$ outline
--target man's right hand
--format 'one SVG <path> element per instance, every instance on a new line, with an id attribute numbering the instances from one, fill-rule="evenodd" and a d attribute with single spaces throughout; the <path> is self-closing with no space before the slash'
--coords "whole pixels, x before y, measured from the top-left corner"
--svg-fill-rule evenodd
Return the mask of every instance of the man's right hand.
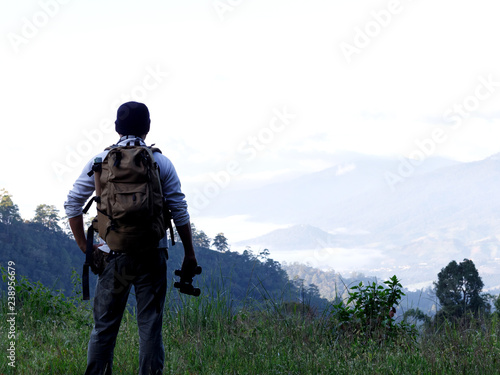
<path id="1" fill-rule="evenodd" d="M 182 265 L 181 271 L 189 275 L 194 275 L 195 270 L 198 265 L 197 260 L 194 254 L 190 255 L 185 255 Z"/>

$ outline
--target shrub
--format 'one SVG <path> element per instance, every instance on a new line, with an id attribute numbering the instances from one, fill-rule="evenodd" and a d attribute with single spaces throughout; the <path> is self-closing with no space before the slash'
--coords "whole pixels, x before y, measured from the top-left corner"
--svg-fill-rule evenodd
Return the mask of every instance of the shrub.
<path id="1" fill-rule="evenodd" d="M 407 336 L 411 339 L 409 342 L 415 343 L 417 335 L 417 330 L 415 326 L 409 324 L 403 320 L 397 323 L 390 313 L 391 310 L 396 307 L 404 294 L 402 290 L 402 286 L 396 276 L 394 276 L 383 283 L 386 285 L 379 285 L 375 282 L 364 286 L 361 281 L 358 285 L 352 286 L 348 292 L 348 298 L 346 303 L 341 302 L 333 306 L 333 320 L 336 333 L 349 333 L 356 339 L 375 339 L 380 340 L 385 339 L 391 341 L 402 335 Z"/>

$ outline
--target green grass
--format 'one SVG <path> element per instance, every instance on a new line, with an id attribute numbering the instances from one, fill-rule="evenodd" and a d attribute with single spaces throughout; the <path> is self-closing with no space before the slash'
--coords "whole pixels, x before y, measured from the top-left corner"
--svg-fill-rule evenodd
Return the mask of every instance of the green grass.
<path id="1" fill-rule="evenodd" d="M 357 335 L 352 332 L 339 330 L 329 311 L 316 316 L 299 304 L 292 305 L 274 301 L 258 306 L 247 306 L 236 312 L 230 311 L 230 297 L 221 293 L 215 297 L 203 296 L 196 298 L 183 295 L 177 307 L 165 312 L 163 334 L 166 351 L 164 374 L 474 374 L 500 374 L 500 326 L 495 316 L 478 320 L 464 320 L 455 324 L 445 323 L 419 335 L 416 341 L 405 333 L 386 340 L 383 336 L 371 337 Z M 34 284 L 26 284 L 18 290 L 19 303 L 16 307 L 16 369 L 10 368 L 6 357 L 8 326 L 4 320 L 0 327 L 0 337 L 2 337 L 1 374 L 83 374 L 85 370 L 87 342 L 92 328 L 90 305 L 77 300 L 56 299 L 42 285 L 27 292 L 20 289 Z M 123 319 L 115 351 L 114 374 L 138 374 L 138 333 L 134 314 L 127 311 Z M 5 296 L 0 306 L 4 317 L 7 310 Z M 170 289 L 169 294 L 178 292 Z"/>

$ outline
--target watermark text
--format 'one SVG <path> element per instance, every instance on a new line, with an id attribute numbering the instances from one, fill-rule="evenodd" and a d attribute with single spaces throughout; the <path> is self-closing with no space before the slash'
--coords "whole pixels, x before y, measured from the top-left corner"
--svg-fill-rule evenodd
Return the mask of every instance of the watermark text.
<path id="1" fill-rule="evenodd" d="M 273 109 L 273 115 L 267 125 L 259 129 L 256 133 L 249 136 L 237 146 L 237 153 L 243 157 L 243 160 L 235 159 L 229 160 L 224 168 L 214 173 L 209 174 L 210 180 L 206 182 L 201 190 L 195 188 L 192 208 L 190 212 L 196 215 L 198 213 L 209 205 L 211 200 L 215 199 L 220 193 L 224 189 L 228 187 L 232 179 L 242 173 L 244 162 L 249 162 L 253 160 L 257 157 L 258 153 L 266 149 L 266 146 L 273 142 L 276 136 L 292 124 L 292 120 L 296 118 L 296 114 L 290 113 L 285 105 L 282 109 Z"/>
<path id="2" fill-rule="evenodd" d="M 32 40 L 39 34 L 41 30 L 49 24 L 50 20 L 57 16 L 59 14 L 61 6 L 70 2 L 72 0 L 38 0 L 39 9 L 29 17 L 22 17 L 22 25 L 18 33 L 11 32 L 6 35 L 15 53 L 19 52 L 21 47 L 28 44 Z"/>
<path id="3" fill-rule="evenodd" d="M 386 182 L 393 192 L 397 185 L 413 175 L 417 168 L 422 165 L 425 159 L 433 155 L 437 150 L 439 145 L 443 144 L 452 138 L 452 132 L 457 131 L 462 128 L 464 121 L 471 116 L 473 112 L 477 111 L 481 103 L 489 99 L 496 91 L 500 86 L 500 81 L 495 81 L 491 74 L 486 78 L 482 76 L 477 77 L 478 82 L 472 94 L 466 96 L 460 101 L 455 103 L 445 110 L 442 116 L 443 121 L 449 125 L 434 128 L 428 137 L 421 139 L 416 139 L 414 143 L 415 147 L 407 156 L 407 158 L 399 157 L 400 161 L 396 170 L 391 172 L 387 171 L 384 175 Z"/>
<path id="4" fill-rule="evenodd" d="M 7 318 L 6 320 L 8 328 L 7 333 L 7 345 L 8 347 L 7 352 L 8 366 L 15 367 L 16 363 L 16 314 L 17 316 L 16 307 L 16 277 L 15 262 L 9 260 L 6 278 L 8 287 L 7 288 Z"/>

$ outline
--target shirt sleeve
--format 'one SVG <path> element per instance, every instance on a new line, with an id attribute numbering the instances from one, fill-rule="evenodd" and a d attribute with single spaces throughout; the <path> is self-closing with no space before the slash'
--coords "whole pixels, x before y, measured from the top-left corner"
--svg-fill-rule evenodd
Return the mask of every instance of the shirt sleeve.
<path id="1" fill-rule="evenodd" d="M 74 183 L 73 187 L 68 194 L 67 199 L 64 204 L 64 208 L 67 216 L 69 218 L 75 217 L 81 215 L 83 210 L 83 206 L 93 193 L 95 189 L 94 176 L 88 176 L 88 172 L 92 169 L 93 160 L 90 160 L 83 169 L 81 174 Z"/>
<path id="2" fill-rule="evenodd" d="M 181 184 L 174 166 L 168 158 L 159 153 L 154 153 L 155 159 L 159 166 L 160 170 L 160 179 L 162 184 L 163 194 L 167 205 L 171 211 L 173 220 L 176 226 L 181 226 L 190 223 L 190 217 L 187 208 L 187 203 L 184 195 L 181 189 Z"/>

